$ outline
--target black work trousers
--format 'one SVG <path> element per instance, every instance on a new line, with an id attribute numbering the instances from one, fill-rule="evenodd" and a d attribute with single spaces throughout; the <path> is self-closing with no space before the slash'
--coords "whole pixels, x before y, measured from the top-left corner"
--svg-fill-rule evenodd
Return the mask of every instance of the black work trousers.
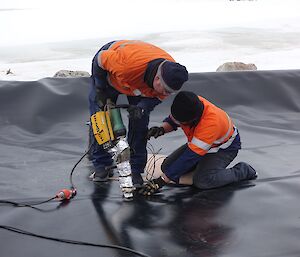
<path id="1" fill-rule="evenodd" d="M 244 162 L 240 162 L 230 168 L 226 167 L 234 160 L 238 153 L 238 150 L 234 151 L 226 151 L 222 150 L 215 153 L 209 153 L 203 156 L 197 164 L 191 169 L 184 173 L 193 172 L 193 186 L 194 186 L 200 189 L 208 189 L 221 187 L 232 183 L 255 178 L 256 174 L 255 170 L 248 164 Z M 166 168 L 182 154 L 188 146 L 185 144 L 176 150 L 164 160 L 161 167 L 163 172 L 167 169 Z"/>

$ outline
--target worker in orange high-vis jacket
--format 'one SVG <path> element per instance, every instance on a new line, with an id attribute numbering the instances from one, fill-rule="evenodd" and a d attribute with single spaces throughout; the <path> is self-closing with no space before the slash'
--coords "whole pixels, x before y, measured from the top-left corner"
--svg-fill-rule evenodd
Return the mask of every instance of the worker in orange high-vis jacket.
<path id="1" fill-rule="evenodd" d="M 134 186 L 138 187 L 144 183 L 141 175 L 144 171 L 147 159 L 146 140 L 148 128 L 150 112 L 169 95 L 181 89 L 184 82 L 188 80 L 188 73 L 185 67 L 176 62 L 167 52 L 151 44 L 145 42 L 133 40 L 121 40 L 119 41 L 113 41 L 103 46 L 96 54 L 92 63 L 92 83 L 89 98 L 89 107 L 91 115 L 103 109 L 109 98 L 115 104 L 119 94 L 123 94 L 127 95 L 128 102 L 132 107 L 128 109 L 129 114 L 128 137 L 127 137 L 131 150 L 130 161 Z M 89 156 L 94 165 L 95 171 L 92 176 L 94 181 L 106 181 L 112 168 L 113 162 L 109 153 L 101 146 L 94 143 Z M 92 144 L 95 140 L 92 132 L 90 130 L 90 141 Z"/>
<path id="2" fill-rule="evenodd" d="M 171 107 L 171 115 L 165 119 L 161 127 L 153 127 L 148 130 L 148 140 L 152 137 L 156 138 L 181 127 L 187 138 L 187 143 L 180 147 L 165 159 L 162 164 L 161 169 L 163 173 L 161 177 L 152 180 L 143 186 L 140 193 L 146 196 L 155 193 L 163 186 L 172 181 L 179 184 L 187 184 L 192 185 L 200 189 L 208 189 L 221 187 L 236 182 L 244 180 L 255 179 L 257 175 L 256 171 L 248 164 L 244 162 L 240 162 L 230 168 L 226 168 L 235 158 L 241 148 L 239 132 L 226 112 L 214 105 L 204 98 L 188 91 L 181 91 L 175 97 Z"/>

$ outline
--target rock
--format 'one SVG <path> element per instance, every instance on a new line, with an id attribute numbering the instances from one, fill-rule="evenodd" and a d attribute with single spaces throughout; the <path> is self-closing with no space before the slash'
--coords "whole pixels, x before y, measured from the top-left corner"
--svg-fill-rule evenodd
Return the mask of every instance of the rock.
<path id="1" fill-rule="evenodd" d="M 246 70 L 257 70 L 257 68 L 255 64 L 249 63 L 251 64 L 247 64 L 240 62 L 227 62 L 222 65 L 218 67 L 216 71 L 219 72 L 237 71 Z"/>
<path id="2" fill-rule="evenodd" d="M 58 77 L 62 78 L 67 77 L 88 77 L 91 75 L 88 72 L 84 71 L 75 71 L 65 70 L 61 70 L 57 72 L 56 72 L 54 76 L 52 77 Z"/>

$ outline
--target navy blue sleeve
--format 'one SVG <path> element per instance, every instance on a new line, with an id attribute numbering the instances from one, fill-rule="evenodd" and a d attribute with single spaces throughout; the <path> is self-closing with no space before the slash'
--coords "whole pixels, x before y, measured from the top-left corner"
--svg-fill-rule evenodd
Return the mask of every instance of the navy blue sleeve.
<path id="1" fill-rule="evenodd" d="M 155 106 L 161 103 L 161 101 L 157 98 L 153 98 L 143 97 L 140 102 L 136 105 L 138 106 L 145 110 L 145 111 L 149 113 L 153 110 Z"/>
<path id="2" fill-rule="evenodd" d="M 184 174 L 190 171 L 203 157 L 199 155 L 194 152 L 188 147 L 187 146 L 184 152 L 179 156 L 177 160 L 176 160 L 166 167 L 163 171 L 166 176 L 173 181 L 177 183 L 179 182 L 179 178 Z"/>
<path id="3" fill-rule="evenodd" d="M 94 83 L 96 87 L 97 88 L 103 90 L 107 90 L 105 89 L 109 88 L 109 86 L 105 75 L 101 76 L 98 75 L 94 77 Z"/>
<path id="4" fill-rule="evenodd" d="M 163 122 L 165 122 L 169 123 L 172 127 L 175 132 L 179 126 L 179 125 L 174 122 L 170 117 L 170 115 L 164 119 Z"/>
<path id="5" fill-rule="evenodd" d="M 93 60 L 92 67 L 92 76 L 93 82 L 96 88 L 104 90 L 108 87 L 107 76 L 107 71 L 98 66 L 97 57 L 97 55 L 96 55 Z"/>

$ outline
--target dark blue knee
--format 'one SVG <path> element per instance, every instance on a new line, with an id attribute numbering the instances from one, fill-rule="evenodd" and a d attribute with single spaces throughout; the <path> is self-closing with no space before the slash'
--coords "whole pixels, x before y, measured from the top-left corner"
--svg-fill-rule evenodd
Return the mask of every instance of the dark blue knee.
<path id="1" fill-rule="evenodd" d="M 211 171 L 211 172 L 203 174 L 200 173 L 202 172 L 196 172 L 193 177 L 193 185 L 198 188 L 201 189 L 210 189 L 215 188 L 219 186 L 219 182 L 217 176 L 215 172 Z"/>

